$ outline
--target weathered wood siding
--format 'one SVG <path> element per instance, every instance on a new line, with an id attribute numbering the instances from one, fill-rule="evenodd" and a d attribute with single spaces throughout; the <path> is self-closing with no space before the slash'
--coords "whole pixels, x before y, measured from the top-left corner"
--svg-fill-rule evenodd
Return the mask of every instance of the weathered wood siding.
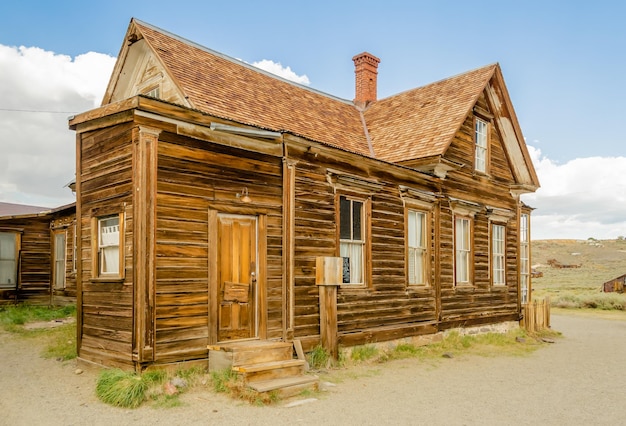
<path id="1" fill-rule="evenodd" d="M 50 305 L 51 256 L 50 223 L 50 217 L 44 216 L 43 217 L 17 218 L 0 222 L 0 231 L 4 228 L 10 232 L 17 232 L 21 235 L 20 257 L 18 265 L 18 276 L 19 288 L 17 292 L 17 302 L 38 305 Z M 16 295 L 14 290 L 2 290 L 2 304 L 15 303 Z"/>
<path id="2" fill-rule="evenodd" d="M 210 232 L 208 218 L 209 208 L 226 213 L 237 213 L 242 204 L 235 196 L 247 187 L 253 202 L 245 206 L 267 216 L 267 261 L 266 288 L 268 313 L 267 338 L 282 338 L 282 158 L 238 149 L 163 132 L 160 137 L 158 155 L 156 266 L 156 362 L 162 363 L 194 359 L 206 358 L 209 329 L 218 325 L 210 323 L 209 298 L 217 296 L 209 293 L 208 275 L 209 253 L 208 241 Z"/>
<path id="3" fill-rule="evenodd" d="M 78 353 L 81 358 L 101 364 L 112 366 L 128 367 L 133 365 L 132 355 L 133 335 L 133 281 L 132 236 L 133 228 L 132 205 L 132 123 L 124 123 L 119 125 L 82 133 L 80 135 L 79 157 L 80 161 L 80 227 L 82 307 L 79 322 L 82 326 Z M 92 266 L 92 258 L 98 254 L 94 251 L 95 243 L 92 239 L 92 220 L 104 212 L 109 215 L 112 211 L 124 213 L 125 270 L 124 279 L 118 282 L 97 281 Z"/>
<path id="4" fill-rule="evenodd" d="M 518 319 L 518 287 L 517 264 L 518 232 L 518 203 L 510 194 L 508 186 L 514 182 L 505 154 L 500 137 L 494 125 L 490 125 L 489 146 L 489 166 L 487 175 L 474 172 L 474 115 L 470 113 L 457 133 L 446 155 L 447 159 L 465 165 L 458 171 L 450 172 L 442 193 L 450 197 L 510 211 L 514 216 L 506 222 L 506 286 L 491 286 L 490 241 L 491 235 L 489 218 L 484 210 L 476 214 L 473 219 L 472 259 L 473 271 L 471 286 L 455 286 L 454 277 L 454 214 L 449 205 L 442 204 L 440 222 L 441 248 L 440 252 L 441 328 L 468 326 L 484 323 Z M 488 110 L 488 106 L 483 95 L 477 103 L 484 110 Z"/>
<path id="5" fill-rule="evenodd" d="M 319 256 L 338 256 L 335 191 L 327 179 L 327 168 L 380 181 L 384 184 L 380 189 L 369 195 L 371 200 L 371 225 L 368 240 L 371 244 L 371 275 L 365 288 L 351 288 L 347 284 L 338 289 L 337 313 L 338 317 L 339 345 L 348 346 L 433 332 L 436 319 L 436 295 L 434 258 L 435 248 L 435 232 L 430 237 L 431 285 L 426 287 L 408 286 L 405 271 L 404 206 L 397 185 L 409 185 L 428 191 L 435 189 L 431 179 L 419 173 L 404 172 L 404 178 L 394 177 L 385 167 L 364 159 L 354 159 L 338 153 L 322 152 L 315 157 L 308 155 L 305 148 L 289 147 L 290 156 L 297 159 L 295 178 L 295 325 L 294 336 L 303 340 L 304 345 L 309 349 L 319 343 L 319 297 L 315 279 L 315 259 Z"/>

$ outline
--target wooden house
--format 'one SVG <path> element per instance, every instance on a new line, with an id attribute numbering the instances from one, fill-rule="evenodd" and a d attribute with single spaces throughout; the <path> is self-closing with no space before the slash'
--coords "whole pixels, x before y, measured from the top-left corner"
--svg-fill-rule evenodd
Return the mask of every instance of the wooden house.
<path id="1" fill-rule="evenodd" d="M 602 291 L 606 293 L 614 292 L 619 293 L 624 293 L 624 289 L 626 282 L 626 274 L 625 274 L 613 279 L 606 282 L 602 286 Z"/>
<path id="2" fill-rule="evenodd" d="M 539 184 L 498 64 L 490 65 L 378 101 L 376 91 L 379 59 L 368 53 L 355 56 L 356 98 L 346 101 L 285 80 L 140 21 L 131 21 L 101 107 L 70 118 L 70 126 L 77 134 L 78 323 L 79 359 L 101 364 L 139 369 L 184 361 L 207 361 L 207 345 L 250 339 L 301 342 L 306 351 L 321 343 L 324 332 L 339 348 L 434 333 L 457 327 L 493 324 L 520 320 L 520 307 L 530 285 L 529 208 L 520 203 L 520 194 L 535 191 Z M 321 273 L 320 265 L 340 263 L 340 272 L 334 280 Z"/>
<path id="3" fill-rule="evenodd" d="M 0 304 L 25 303 L 35 305 L 62 305 L 75 302 L 76 293 L 75 230 L 75 204 L 65 205 L 55 209 L 0 203 Z"/>

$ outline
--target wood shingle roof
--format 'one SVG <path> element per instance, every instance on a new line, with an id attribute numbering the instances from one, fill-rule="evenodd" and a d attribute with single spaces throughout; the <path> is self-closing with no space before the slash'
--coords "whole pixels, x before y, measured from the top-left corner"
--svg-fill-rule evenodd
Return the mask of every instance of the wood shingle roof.
<path id="1" fill-rule="evenodd" d="M 127 58 L 133 43 L 140 41 L 160 65 L 179 93 L 176 102 L 213 116 L 267 130 L 288 133 L 362 155 L 393 163 L 408 163 L 422 159 L 443 157 L 463 122 L 481 95 L 490 91 L 491 86 L 496 85 L 498 89 L 491 94 L 501 94 L 504 98 L 497 100 L 505 107 L 498 109 L 505 114 L 506 125 L 512 128 L 506 147 L 520 163 L 510 166 L 522 171 L 517 173 L 520 184 L 539 185 L 505 87 L 498 64 L 493 64 L 383 99 L 370 102 L 367 106 L 335 97 L 278 77 L 239 60 L 234 59 L 143 22 L 132 19 L 127 33 L 128 43 L 123 47 L 102 105 L 133 95 L 131 91 L 116 86 L 132 84 L 128 74 L 122 76 Z M 130 64 L 128 70 L 137 66 Z"/>

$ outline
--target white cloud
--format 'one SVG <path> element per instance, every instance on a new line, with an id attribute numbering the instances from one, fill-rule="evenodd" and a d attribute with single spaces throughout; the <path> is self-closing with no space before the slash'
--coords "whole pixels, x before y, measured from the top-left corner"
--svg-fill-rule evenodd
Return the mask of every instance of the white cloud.
<path id="1" fill-rule="evenodd" d="M 74 201 L 72 194 L 64 185 L 74 177 L 75 163 L 75 132 L 68 130 L 68 116 L 91 109 L 99 105 L 116 59 L 107 55 L 91 52 L 73 58 L 36 48 L 0 46 L 0 201 L 56 207 Z M 535 209 L 532 218 L 532 239 L 566 238 L 570 239 L 611 238 L 626 234 L 626 157 L 593 157 L 576 159 L 561 165 L 541 155 L 540 149 L 528 145 L 542 186 L 536 193 L 524 195 L 523 200 Z M 306 86 L 310 83 L 307 75 L 299 76 L 289 68 L 269 60 L 262 60 L 252 65 Z"/>
<path id="2" fill-rule="evenodd" d="M 557 238 L 580 239 L 594 238 L 609 239 L 626 235 L 626 161 L 626 157 L 591 157 L 575 159 L 563 164 L 556 163 L 542 155 L 540 150 L 532 146 L 528 147 L 542 187 L 536 193 L 525 195 L 522 200 L 536 209 L 532 216 L 532 239 L 553 239 Z"/>
<path id="3" fill-rule="evenodd" d="M 309 78 L 305 75 L 300 76 L 293 72 L 289 66 L 283 67 L 281 63 L 274 62 L 270 60 L 264 59 L 251 64 L 256 67 L 281 77 L 288 80 L 301 84 L 306 85 L 310 84 Z"/>
<path id="4" fill-rule="evenodd" d="M 69 190 L 63 187 L 74 177 L 75 165 L 75 133 L 68 129 L 68 116 L 89 110 L 99 105 L 116 59 L 104 54 L 91 52 L 78 56 L 73 60 L 69 56 L 57 54 L 34 47 L 12 47 L 0 45 L 0 145 L 2 152 L 0 156 L 0 201 L 57 207 L 75 200 Z"/>

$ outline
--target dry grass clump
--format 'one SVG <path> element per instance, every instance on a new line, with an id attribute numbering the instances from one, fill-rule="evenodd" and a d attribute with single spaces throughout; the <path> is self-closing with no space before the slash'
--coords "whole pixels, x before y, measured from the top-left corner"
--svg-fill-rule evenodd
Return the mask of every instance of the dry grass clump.
<path id="1" fill-rule="evenodd" d="M 557 299 L 552 301 L 552 306 L 567 309 L 589 309 L 612 310 L 622 311 L 626 310 L 626 295 L 613 293 L 594 293 L 588 294 L 565 293 L 558 295 Z"/>
<path id="2" fill-rule="evenodd" d="M 280 400 L 279 394 L 274 391 L 263 393 L 259 393 L 248 387 L 237 373 L 229 369 L 211 372 L 211 379 L 214 391 L 218 393 L 226 393 L 232 398 L 244 401 L 258 406 L 274 404 Z"/>
<path id="3" fill-rule="evenodd" d="M 186 390 L 190 389 L 199 384 L 206 384 L 204 378 L 206 374 L 203 368 L 197 368 L 181 369 L 171 372 L 164 370 L 150 370 L 140 374 L 130 371 L 124 371 L 120 369 L 103 370 L 99 375 L 96 386 L 96 394 L 100 400 L 110 405 L 125 408 L 136 408 L 148 400 L 156 407 L 172 407 L 181 405 L 179 396 Z"/>

